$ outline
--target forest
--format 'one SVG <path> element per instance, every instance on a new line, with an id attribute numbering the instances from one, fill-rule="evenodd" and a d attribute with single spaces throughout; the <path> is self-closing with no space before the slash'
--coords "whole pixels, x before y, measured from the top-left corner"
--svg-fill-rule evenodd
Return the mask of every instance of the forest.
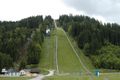
<path id="1" fill-rule="evenodd" d="M 6 69 L 14 67 L 17 67 L 17 69 L 21 69 L 26 67 L 28 65 L 34 64 L 38 64 L 39 62 L 39 60 L 41 49 L 42 44 L 44 40 L 44 37 L 46 28 L 50 28 L 50 29 L 54 27 L 53 24 L 53 18 L 52 20 L 51 16 L 46 16 L 43 20 L 43 16 L 33 16 L 26 18 L 22 19 L 19 21 L 0 21 L 0 72 L 2 68 L 6 68 Z"/>
<path id="2" fill-rule="evenodd" d="M 82 16 L 76 15 L 77 16 L 67 15 L 63 15 L 59 17 L 58 21 L 58 25 L 64 29 L 77 43 L 78 47 L 82 50 L 85 55 L 90 58 L 94 66 L 97 68 L 111 69 L 120 70 L 120 25 L 115 23 L 103 23 L 93 18 L 89 18 L 91 17 L 80 15 Z"/>

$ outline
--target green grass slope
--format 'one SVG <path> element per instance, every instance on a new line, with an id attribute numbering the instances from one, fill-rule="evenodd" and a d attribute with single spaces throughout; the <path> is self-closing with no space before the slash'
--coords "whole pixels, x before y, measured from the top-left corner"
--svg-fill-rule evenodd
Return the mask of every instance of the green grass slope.
<path id="1" fill-rule="evenodd" d="M 71 46 L 70 45 L 70 44 L 67 39 L 67 38 L 61 28 L 58 28 L 57 30 L 58 44 L 58 61 L 59 69 L 60 73 L 77 73 L 75 72 L 79 73 L 81 71 L 85 71 L 82 66 L 78 60 L 78 59 L 73 50 Z"/>
<path id="2" fill-rule="evenodd" d="M 41 70 L 45 70 L 54 69 L 55 66 L 54 65 L 55 62 L 54 61 L 55 45 L 55 31 L 53 31 L 52 30 L 51 35 L 50 37 L 45 37 L 44 43 L 43 43 L 42 47 L 42 51 L 40 55 L 42 55 L 40 57 L 40 61 L 39 66 Z"/>
<path id="3" fill-rule="evenodd" d="M 78 54 L 82 62 L 83 62 L 87 69 L 91 71 L 92 73 L 95 69 L 95 68 L 92 63 L 90 59 L 84 55 L 84 54 L 80 48 L 78 47 L 76 41 L 71 37 L 67 34 L 67 35 L 71 42 L 74 48 Z"/>

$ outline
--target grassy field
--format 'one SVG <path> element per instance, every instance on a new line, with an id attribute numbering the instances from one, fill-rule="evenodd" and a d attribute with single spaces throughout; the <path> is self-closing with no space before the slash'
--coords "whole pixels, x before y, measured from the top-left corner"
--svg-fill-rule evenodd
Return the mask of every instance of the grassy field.
<path id="1" fill-rule="evenodd" d="M 83 62 L 87 69 L 89 69 L 92 73 L 95 69 L 95 68 L 92 63 L 90 59 L 83 54 L 85 53 L 81 52 L 83 51 L 79 49 L 76 42 L 75 41 L 75 40 L 68 35 L 67 35 L 71 42 L 74 48 L 78 54 L 82 62 Z"/>
<path id="2" fill-rule="evenodd" d="M 82 66 L 78 60 L 78 59 L 74 52 L 67 39 L 64 33 L 61 28 L 58 28 L 57 30 L 58 44 L 58 61 L 59 69 L 60 73 L 77 73 L 81 71 L 85 71 L 84 70 Z"/>
<path id="3" fill-rule="evenodd" d="M 0 80 L 26 80 L 30 79 L 30 77 L 0 77 Z"/>
<path id="4" fill-rule="evenodd" d="M 86 76 L 82 75 L 77 76 L 79 75 L 69 75 L 67 76 L 55 76 L 44 79 L 45 80 L 91 80 L 91 78 L 90 77 L 85 75 Z M 107 75 L 102 75 L 98 77 L 94 76 L 92 80 L 120 80 L 120 74 L 109 74 Z"/>

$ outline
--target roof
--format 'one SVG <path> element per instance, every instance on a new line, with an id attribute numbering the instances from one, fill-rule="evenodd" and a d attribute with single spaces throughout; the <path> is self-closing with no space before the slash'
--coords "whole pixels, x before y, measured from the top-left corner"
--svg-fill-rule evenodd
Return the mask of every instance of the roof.
<path id="1" fill-rule="evenodd" d="M 41 71 L 37 68 L 33 68 L 33 70 L 32 68 L 30 72 L 33 73 L 39 73 Z"/>
<path id="2" fill-rule="evenodd" d="M 26 72 L 30 72 L 32 70 L 30 69 L 23 69 L 19 71 L 21 72 L 25 71 Z"/>

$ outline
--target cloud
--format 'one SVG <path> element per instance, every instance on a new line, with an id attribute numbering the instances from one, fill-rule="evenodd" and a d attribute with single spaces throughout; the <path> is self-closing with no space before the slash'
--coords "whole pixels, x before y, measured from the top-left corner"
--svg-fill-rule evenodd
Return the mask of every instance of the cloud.
<path id="1" fill-rule="evenodd" d="M 68 5 L 68 6 L 72 6 L 73 7 L 79 11 L 83 11 L 89 15 L 93 15 L 100 16 L 104 17 L 107 21 L 113 22 L 117 22 L 120 23 L 119 15 L 120 13 L 120 9 L 119 11 L 120 7 L 120 0 L 64 0 L 64 3 Z"/>
<path id="2" fill-rule="evenodd" d="M 76 9 L 69 7 L 65 4 L 64 3 L 62 0 L 0 0 L 0 20 L 19 20 L 23 18 L 35 15 L 44 15 L 42 16 L 50 15 L 54 18 L 56 19 L 59 18 L 59 15 L 66 14 L 71 14 L 69 13 L 76 14 L 82 14 L 82 12 L 76 10 Z"/>

